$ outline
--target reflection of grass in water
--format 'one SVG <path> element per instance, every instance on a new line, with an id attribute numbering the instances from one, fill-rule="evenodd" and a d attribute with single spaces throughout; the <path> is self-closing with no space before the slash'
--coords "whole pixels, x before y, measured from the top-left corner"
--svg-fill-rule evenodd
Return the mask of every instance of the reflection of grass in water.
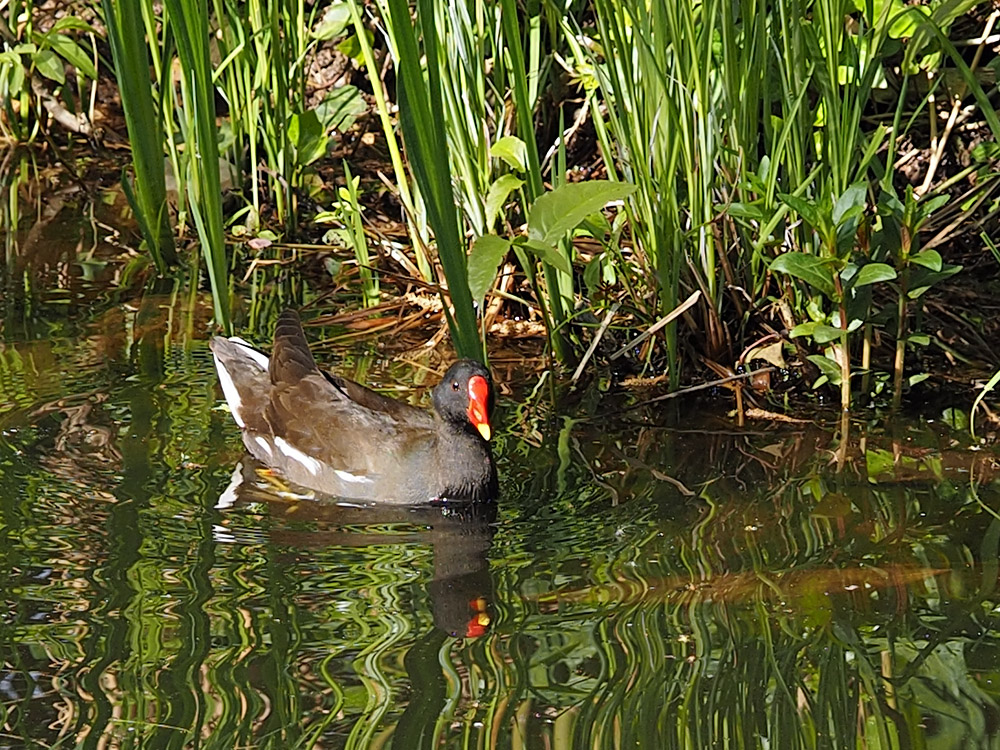
<path id="1" fill-rule="evenodd" d="M 523 449 L 508 434 L 503 465 L 506 493 L 489 556 L 496 600 L 490 630 L 478 640 L 453 639 L 435 631 L 428 587 L 435 551 L 415 536 L 420 524 L 339 525 L 290 505 L 251 503 L 223 513 L 212 509 L 240 451 L 230 416 L 217 410 L 214 376 L 204 344 L 165 349 L 163 375 L 140 373 L 124 354 L 103 370 L 76 366 L 88 344 L 64 347 L 57 342 L 55 359 L 66 367 L 66 390 L 99 389 L 105 398 L 91 408 L 89 424 L 110 424 L 121 464 L 97 473 L 56 461 L 55 438 L 71 418 L 57 409 L 39 426 L 7 434 L 0 458 L 0 517 L 6 545 L 0 586 L 9 611 L 0 628 L 11 692 L 3 693 L 6 730 L 52 745 L 59 737 L 137 745 L 418 747 L 420 742 L 446 747 L 763 747 L 821 747 L 984 746 L 996 703 L 988 685 L 998 660 L 994 621 L 998 524 L 950 469 L 892 474 L 866 461 L 853 474 L 828 475 L 826 447 L 792 451 L 793 437 L 736 435 L 711 445 L 690 434 L 619 435 L 618 455 L 576 430 L 558 439 L 543 431 L 540 448 Z M 20 415 L 60 395 L 52 372 L 45 381 L 22 377 Z M 701 494 L 694 501 L 654 481 L 643 465 L 673 475 Z M 352 548 L 332 535 L 370 535 L 375 543 Z M 984 506 L 997 506 L 996 483 L 977 489 Z M 621 504 L 612 508 L 606 485 L 614 481 Z"/>
<path id="2" fill-rule="evenodd" d="M 560 622 L 576 611 L 599 610 L 590 620 L 604 667 L 591 697 L 578 703 L 585 710 L 580 726 L 621 738 L 624 746 L 652 736 L 671 739 L 658 746 L 703 747 L 727 737 L 736 746 L 757 746 L 751 738 L 767 736 L 774 747 L 811 747 L 821 732 L 836 748 L 856 745 L 859 728 L 869 746 L 892 747 L 903 737 L 927 736 L 917 704 L 909 704 L 901 716 L 883 678 L 891 678 L 913 659 L 894 647 L 899 642 L 926 655 L 937 647 L 922 636 L 980 612 L 974 577 L 957 585 L 956 575 L 935 579 L 935 570 L 925 568 L 928 559 L 944 559 L 953 543 L 942 533 L 932 537 L 927 532 L 951 520 L 934 516 L 935 505 L 954 508 L 954 487 L 947 486 L 939 498 L 911 493 L 911 514 L 932 519 L 924 529 L 913 528 L 910 540 L 886 540 L 884 549 L 858 551 L 877 570 L 816 568 L 805 557 L 836 559 L 859 543 L 831 533 L 825 518 L 809 520 L 809 502 L 787 503 L 773 523 L 762 520 L 756 497 L 726 499 L 746 508 L 731 524 L 722 516 L 692 535 L 645 539 L 615 562 L 615 584 L 595 580 L 595 585 L 558 597 Z M 953 691 L 954 710 L 942 711 L 936 721 L 949 724 L 949 716 L 989 715 L 993 700 L 977 690 Z M 920 665 L 918 658 L 907 679 L 896 684 L 901 697 L 908 682 L 937 685 L 939 691 L 953 682 L 949 674 Z M 799 558 L 804 568 L 790 570 L 784 581 L 773 573 L 777 553 Z M 900 510 L 876 497 L 869 510 Z M 911 566 L 890 563 L 892 556 L 911 555 Z M 896 527 L 906 521 L 887 514 L 882 520 Z M 995 541 L 984 548 L 983 560 L 995 555 Z M 865 583 L 882 578 L 891 584 L 868 588 Z M 702 582 L 703 589 L 685 590 L 691 581 Z M 755 517 L 759 526 L 752 529 L 745 516 Z M 848 505 L 846 516 L 864 515 Z M 984 579 L 985 591 L 992 591 L 993 583 Z M 737 522 L 747 525 L 741 539 Z M 971 735 L 971 741 L 983 741 L 984 735 Z"/>

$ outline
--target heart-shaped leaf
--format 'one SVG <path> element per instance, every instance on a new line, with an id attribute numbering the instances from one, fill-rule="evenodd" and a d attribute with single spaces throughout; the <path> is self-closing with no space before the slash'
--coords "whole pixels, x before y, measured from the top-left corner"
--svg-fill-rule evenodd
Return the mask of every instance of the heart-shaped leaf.
<path id="1" fill-rule="evenodd" d="M 936 272 L 941 271 L 943 262 L 940 253 L 933 249 L 924 249 L 910 257 L 911 262 Z"/>
<path id="2" fill-rule="evenodd" d="M 477 238 L 473 244 L 468 260 L 468 280 L 470 292 L 475 303 L 481 305 L 486 294 L 496 277 L 498 269 L 512 244 L 509 240 L 493 235 L 484 235 Z"/>
<path id="3" fill-rule="evenodd" d="M 514 136 L 506 136 L 497 140 L 490 148 L 490 155 L 496 158 L 500 158 L 512 168 L 522 173 L 526 171 L 527 153 L 527 148 L 524 142 L 520 139 Z"/>

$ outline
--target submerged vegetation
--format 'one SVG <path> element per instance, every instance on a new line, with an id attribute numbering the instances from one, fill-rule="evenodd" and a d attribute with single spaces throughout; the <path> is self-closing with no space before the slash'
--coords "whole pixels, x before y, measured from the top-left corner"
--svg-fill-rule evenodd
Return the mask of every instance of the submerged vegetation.
<path id="1" fill-rule="evenodd" d="M 976 349 L 974 315 L 950 316 L 951 335 L 929 331 L 926 294 L 961 278 L 964 265 L 997 276 L 989 235 L 997 223 L 997 136 L 992 30 L 997 16 L 978 3 L 823 0 L 704 2 L 480 3 L 268 0 L 123 4 L 102 0 L 79 14 L 39 12 L 31 1 L 12 5 L 0 62 L 1 128 L 13 141 L 45 140 L 76 154 L 104 138 L 117 116 L 112 101 L 95 95 L 98 84 L 116 81 L 133 160 L 122 182 L 156 275 L 178 274 L 175 242 L 195 229 L 212 291 L 217 325 L 229 329 L 231 302 L 252 269 L 300 246 L 325 247 L 335 257 L 326 270 L 355 275 L 361 306 L 374 307 L 405 287 L 440 291 L 454 347 L 463 356 L 483 357 L 488 328 L 502 318 L 540 325 L 553 357 L 566 366 L 607 362 L 605 335 L 628 372 L 665 376 L 674 389 L 694 366 L 732 375 L 761 362 L 803 374 L 805 386 L 837 388 L 844 410 L 858 403 L 899 403 L 905 391 L 928 376 L 920 364 L 933 344 L 948 357 L 996 365 L 995 353 Z M 387 236 L 377 217 L 405 224 L 405 243 Z"/>

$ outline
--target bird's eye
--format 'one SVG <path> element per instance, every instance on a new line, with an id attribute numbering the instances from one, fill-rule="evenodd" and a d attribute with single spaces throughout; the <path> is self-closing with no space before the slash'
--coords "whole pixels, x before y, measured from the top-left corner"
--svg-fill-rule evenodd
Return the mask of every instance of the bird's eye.
<path id="1" fill-rule="evenodd" d="M 453 381 L 451 385 L 451 386 L 454 391 L 458 391 L 460 389 L 460 385 L 457 381 Z"/>

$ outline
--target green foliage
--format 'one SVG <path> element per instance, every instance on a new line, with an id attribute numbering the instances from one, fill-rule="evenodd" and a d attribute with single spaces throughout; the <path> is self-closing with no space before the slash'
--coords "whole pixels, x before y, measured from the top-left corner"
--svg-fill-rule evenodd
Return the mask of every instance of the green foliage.
<path id="1" fill-rule="evenodd" d="M 166 153 L 178 182 L 177 231 L 192 221 L 198 230 L 221 321 L 229 286 L 216 150 L 244 196 L 241 233 L 259 232 L 264 206 L 290 236 L 298 231 L 301 195 L 321 195 L 316 170 L 327 164 L 335 140 L 367 107 L 359 90 L 347 84 L 310 99 L 309 69 L 319 48 L 341 52 L 368 75 L 415 260 L 403 263 L 432 285 L 440 280 L 428 249 L 435 245 L 453 308 L 446 306 L 457 348 L 467 354 L 482 350 L 474 303 L 481 304 L 507 254 L 525 276 L 527 301 L 544 321 L 555 358 L 568 363 L 582 347 L 573 318 L 619 304 L 636 327 L 653 327 L 694 290 L 702 295 L 684 317 L 698 331 L 696 347 L 680 347 L 674 320 L 642 352 L 676 384 L 688 352 L 731 363 L 777 290 L 803 353 L 837 363 L 843 405 L 850 403 L 851 367 L 859 352 L 867 379 L 873 328 L 897 338 L 896 395 L 902 390 L 906 344 L 923 341 L 902 330 L 927 291 L 959 271 L 934 249 L 916 247 L 923 220 L 940 207 L 929 176 L 911 199 L 876 199 L 897 183 L 895 150 L 909 128 L 925 126 L 930 94 L 967 92 L 996 136 L 1000 124 L 978 76 L 979 57 L 967 62 L 947 34 L 971 3 L 940 0 L 915 6 L 892 0 L 780 0 L 771 4 L 597 0 L 587 5 L 532 4 L 383 0 L 367 7 L 352 0 L 310 4 L 295 0 L 213 0 L 206 8 L 172 0 L 163 7 L 145 0 L 127 12 L 105 2 L 136 159 L 136 184 L 126 188 L 152 256 L 162 272 L 171 251 L 162 251 L 169 222 L 156 174 Z M 87 26 L 68 17 L 41 31 L 23 11 L 24 22 L 0 52 L 0 83 L 7 114 L 25 115 L 31 76 L 63 90 L 69 65 L 83 81 L 97 72 L 81 40 Z M 623 210 L 610 219 L 599 212 L 608 199 L 604 183 L 578 182 L 569 155 L 592 129 L 608 180 L 622 185 Z M 343 239 L 364 270 L 370 261 L 361 218 L 365 200 L 350 188 L 332 206 Z M 991 144 L 981 144 L 970 167 L 951 184 L 975 172 L 977 186 L 960 208 L 971 213 L 992 190 Z M 376 279 L 365 270 L 360 277 L 365 305 L 378 299 Z M 129 23 L 130 50 L 113 38 L 119 16 Z M 581 256 L 572 243 L 583 233 L 593 240 Z M 887 288 L 898 298 L 895 311 L 882 304 Z M 228 105 L 219 121 L 213 109 L 217 96 Z M 395 70 L 385 76 L 383 48 Z M 833 381 L 825 363 L 819 383 Z"/>
<path id="2" fill-rule="evenodd" d="M 3 108 L 0 117 L 0 133 L 11 140 L 30 141 L 36 137 L 40 124 L 32 115 L 46 110 L 58 120 L 77 122 L 73 129 L 85 133 L 90 133 L 89 123 L 78 115 L 86 96 L 84 87 L 88 81 L 97 81 L 97 71 L 92 52 L 88 52 L 74 36 L 93 34 L 93 28 L 79 18 L 68 16 L 59 18 L 44 31 L 35 25 L 34 2 L 22 3 L 14 2 L 4 10 L 16 20 L 13 29 L 0 18 L 0 99 Z M 66 66 L 71 67 L 76 89 L 76 96 L 66 74 Z M 55 92 L 48 91 L 54 83 Z"/>
<path id="3" fill-rule="evenodd" d="M 438 40 L 433 3 L 423 0 L 418 5 L 416 29 L 411 22 L 408 5 L 402 0 L 389 0 L 388 7 L 398 58 L 400 120 L 412 169 L 437 240 L 438 252 L 448 284 L 452 313 L 445 307 L 454 345 L 460 356 L 483 360 L 483 345 L 480 341 L 468 283 L 465 247 L 459 229 L 461 221 L 454 202 L 443 112 Z M 426 62 L 427 78 L 422 71 L 422 60 Z"/>
<path id="4" fill-rule="evenodd" d="M 874 253 L 893 264 L 898 274 L 896 318 L 896 349 L 894 365 L 894 381 L 893 404 L 898 409 L 902 397 L 906 347 L 911 338 L 908 334 L 909 302 L 920 298 L 929 288 L 959 272 L 962 267 L 944 263 L 939 253 L 932 249 L 920 249 L 919 236 L 920 229 L 933 213 L 945 205 L 949 199 L 947 195 L 919 199 L 908 185 L 903 202 L 890 190 L 884 190 L 880 197 L 878 211 L 882 226 L 873 239 Z"/>
<path id="5" fill-rule="evenodd" d="M 787 274 L 803 280 L 826 297 L 833 298 L 835 294 L 834 287 L 830 272 L 834 265 L 834 260 L 821 258 L 808 253 L 798 252 L 789 252 L 781 255 L 772 262 L 770 267 L 773 272 Z"/>
<path id="6" fill-rule="evenodd" d="M 228 268 L 228 263 L 223 226 L 222 204 L 215 104 L 215 90 L 208 46 L 209 34 L 208 9 L 201 0 L 164 0 L 168 22 L 176 47 L 182 73 L 181 88 L 184 106 L 180 122 L 186 148 L 188 194 L 211 284 L 216 323 L 227 333 L 231 331 Z"/>
<path id="7" fill-rule="evenodd" d="M 121 180 L 129 203 L 140 227 L 149 252 L 160 274 L 165 273 L 168 265 L 175 265 L 177 259 L 166 199 L 162 124 L 156 113 L 152 88 L 149 81 L 149 59 L 146 46 L 143 42 L 144 26 L 138 3 L 115 3 L 110 0 L 101 0 L 119 84 L 119 90 L 130 138 L 135 182 L 134 190 L 125 174 Z"/>
<path id="8" fill-rule="evenodd" d="M 822 375 L 813 387 L 829 382 L 841 388 L 843 407 L 850 404 L 850 334 L 877 318 L 883 320 L 887 317 L 882 310 L 872 310 L 872 296 L 866 287 L 876 284 L 893 282 L 897 300 L 896 352 L 894 398 L 897 407 L 901 396 L 907 335 L 908 300 L 917 299 L 935 284 L 954 275 L 961 267 L 944 264 L 940 254 L 932 249 L 916 250 L 920 228 L 927 219 L 947 202 L 946 195 L 919 201 L 909 187 L 903 203 L 891 193 L 883 191 L 876 212 L 878 228 L 874 235 L 869 258 L 861 241 L 865 195 L 861 187 L 855 184 L 835 200 L 809 201 L 793 195 L 781 195 L 781 199 L 798 213 L 820 238 L 821 255 L 790 251 L 777 257 L 770 265 L 771 271 L 804 281 L 823 300 L 814 299 L 808 307 L 813 321 L 796 325 L 790 335 L 810 337 L 816 344 L 825 345 L 840 337 L 840 345 L 828 350 L 827 356 L 812 355 L 808 358 L 820 368 Z M 840 374 L 834 378 L 834 363 L 840 363 Z"/>
<path id="9" fill-rule="evenodd" d="M 338 238 L 337 244 L 352 248 L 358 267 L 364 306 L 377 305 L 380 299 L 378 278 L 372 267 L 362 216 L 362 207 L 359 202 L 359 191 L 360 177 L 354 176 L 345 161 L 344 166 L 346 186 L 338 189 L 338 198 L 332 211 L 318 214 L 314 219 L 319 223 L 335 222 L 341 225 L 339 229 L 332 230 L 334 234 L 327 233 L 326 242 Z"/>
<path id="10" fill-rule="evenodd" d="M 469 284 L 474 299 L 480 302 L 494 281 L 499 267 L 510 249 L 533 255 L 543 263 L 568 276 L 572 275 L 571 259 L 558 247 L 566 235 L 579 227 L 593 214 L 610 202 L 624 199 L 635 190 L 634 186 L 614 182 L 595 180 L 590 182 L 565 184 L 552 191 L 543 193 L 532 205 L 528 215 L 527 230 L 525 235 L 508 240 L 495 235 L 482 235 L 475 241 L 469 259 Z"/>
<path id="11" fill-rule="evenodd" d="M 527 234 L 530 239 L 554 246 L 570 231 L 574 229 L 592 214 L 604 208 L 609 202 L 624 199 L 635 192 L 637 186 L 598 180 L 581 183 L 565 184 L 538 197 L 532 205 L 528 215 Z"/>

